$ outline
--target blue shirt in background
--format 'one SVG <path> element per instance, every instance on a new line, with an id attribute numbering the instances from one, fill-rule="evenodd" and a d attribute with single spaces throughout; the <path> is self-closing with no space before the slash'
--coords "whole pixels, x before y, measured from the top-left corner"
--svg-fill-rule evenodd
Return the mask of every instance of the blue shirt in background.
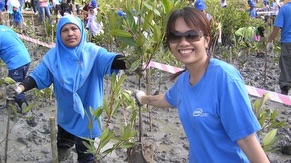
<path id="1" fill-rule="evenodd" d="M 8 70 L 13 70 L 18 68 L 31 62 L 31 59 L 28 51 L 24 44 L 21 40 L 17 35 L 15 31 L 8 27 L 3 25 L 0 25 L 0 57 L 7 65 Z"/>
<path id="2" fill-rule="evenodd" d="M 274 23 L 274 26 L 281 28 L 281 42 L 284 43 L 290 43 L 291 41 L 291 15 L 290 17 L 291 11 L 291 2 L 288 2 L 288 3 L 284 5 L 281 7 L 277 16 Z"/>

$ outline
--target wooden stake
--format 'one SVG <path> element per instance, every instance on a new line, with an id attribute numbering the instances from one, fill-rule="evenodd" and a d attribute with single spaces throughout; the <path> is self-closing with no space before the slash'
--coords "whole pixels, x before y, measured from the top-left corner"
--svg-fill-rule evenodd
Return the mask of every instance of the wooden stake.
<path id="1" fill-rule="evenodd" d="M 56 130 L 55 119 L 54 117 L 50 117 L 49 120 L 50 131 L 51 143 L 52 158 L 52 162 L 54 163 L 58 163 L 58 154 L 57 145 Z"/>

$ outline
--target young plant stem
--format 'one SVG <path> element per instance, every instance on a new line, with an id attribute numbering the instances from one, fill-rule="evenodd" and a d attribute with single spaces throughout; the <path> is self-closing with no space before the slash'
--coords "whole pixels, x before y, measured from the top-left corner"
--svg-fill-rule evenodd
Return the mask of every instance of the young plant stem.
<path id="1" fill-rule="evenodd" d="M 115 93 L 116 92 L 112 91 L 111 96 L 110 100 L 111 99 L 112 99 L 109 106 L 110 114 L 109 112 L 108 118 L 106 123 L 106 127 L 108 127 L 111 119 L 112 114 L 112 110 L 114 109 L 112 109 L 115 102 L 115 95 L 114 97 Z"/>
<path id="2" fill-rule="evenodd" d="M 266 55 L 263 57 L 265 57 L 265 61 L 264 74 L 264 85 L 266 85 L 267 75 L 267 52 Z"/>
<path id="3" fill-rule="evenodd" d="M 139 138 L 138 142 L 142 143 L 141 142 L 142 138 L 142 109 L 141 108 L 143 107 L 139 106 Z M 141 87 L 141 78 L 139 75 L 139 91 Z"/>
<path id="4" fill-rule="evenodd" d="M 147 91 L 146 89 L 147 94 L 150 94 L 151 88 L 151 78 L 150 69 L 147 69 L 146 72 L 146 87 Z M 152 126 L 151 111 L 151 106 L 147 105 L 147 107 L 149 115 L 149 130 L 152 131 Z"/>
<path id="5" fill-rule="evenodd" d="M 10 113 L 12 108 L 11 107 L 11 101 L 9 100 L 7 100 L 7 102 L 6 106 L 8 107 L 7 112 L 7 121 L 6 132 L 5 147 L 4 158 L 4 162 L 7 163 L 7 162 L 8 157 L 7 159 L 8 148 L 9 134 L 10 130 L 9 132 L 10 124 Z"/>

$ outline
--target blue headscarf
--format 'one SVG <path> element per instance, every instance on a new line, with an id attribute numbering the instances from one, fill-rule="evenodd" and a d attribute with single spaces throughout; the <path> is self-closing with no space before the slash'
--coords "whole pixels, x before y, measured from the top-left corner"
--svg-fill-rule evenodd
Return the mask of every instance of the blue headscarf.
<path id="1" fill-rule="evenodd" d="M 196 9 L 201 11 L 206 9 L 206 5 L 204 1 L 205 0 L 196 0 L 194 6 Z"/>
<path id="2" fill-rule="evenodd" d="M 56 80 L 61 84 L 63 88 L 73 93 L 74 110 L 81 115 L 83 119 L 84 116 L 84 108 L 81 100 L 77 92 L 82 86 L 86 80 L 90 73 L 94 63 L 91 61 L 95 59 L 97 55 L 89 55 L 92 54 L 97 54 L 100 47 L 92 43 L 87 42 L 86 33 L 84 26 L 81 20 L 73 15 L 64 15 L 59 21 L 57 25 L 56 36 L 56 46 L 50 50 L 48 52 L 44 57 L 43 60 L 46 65 L 50 70 Z M 61 35 L 61 31 L 62 27 L 67 24 L 73 24 L 77 25 L 80 30 L 81 34 L 81 39 L 79 44 L 75 47 L 67 47 L 62 41 Z"/>
<path id="3" fill-rule="evenodd" d="M 256 5 L 256 3 L 252 1 L 249 3 L 250 8 L 251 7 L 255 7 Z"/>
<path id="4" fill-rule="evenodd" d="M 120 10 L 121 11 L 117 11 L 117 15 L 120 17 L 122 17 L 126 15 L 126 13 Z"/>

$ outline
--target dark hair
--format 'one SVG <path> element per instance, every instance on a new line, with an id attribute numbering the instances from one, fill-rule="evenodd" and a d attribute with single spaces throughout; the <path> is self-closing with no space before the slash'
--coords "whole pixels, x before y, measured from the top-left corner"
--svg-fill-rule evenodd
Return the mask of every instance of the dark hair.
<path id="1" fill-rule="evenodd" d="M 260 25 L 257 29 L 259 33 L 260 36 L 263 37 L 264 37 L 264 34 L 265 28 L 261 26 Z"/>
<path id="2" fill-rule="evenodd" d="M 169 38 L 171 32 L 175 31 L 175 23 L 178 18 L 183 18 L 188 27 L 198 31 L 202 31 L 204 36 L 206 36 L 210 38 L 208 48 L 208 50 L 211 46 L 211 31 L 210 24 L 208 20 L 204 14 L 200 11 L 192 7 L 184 7 L 183 9 L 175 10 L 173 11 L 169 17 L 166 28 L 166 33 L 165 35 L 166 39 L 166 43 L 169 48 L 169 42 L 168 38 Z M 170 76 L 171 80 L 173 80 L 178 76 L 185 71 L 187 70 L 185 69 Z"/>

